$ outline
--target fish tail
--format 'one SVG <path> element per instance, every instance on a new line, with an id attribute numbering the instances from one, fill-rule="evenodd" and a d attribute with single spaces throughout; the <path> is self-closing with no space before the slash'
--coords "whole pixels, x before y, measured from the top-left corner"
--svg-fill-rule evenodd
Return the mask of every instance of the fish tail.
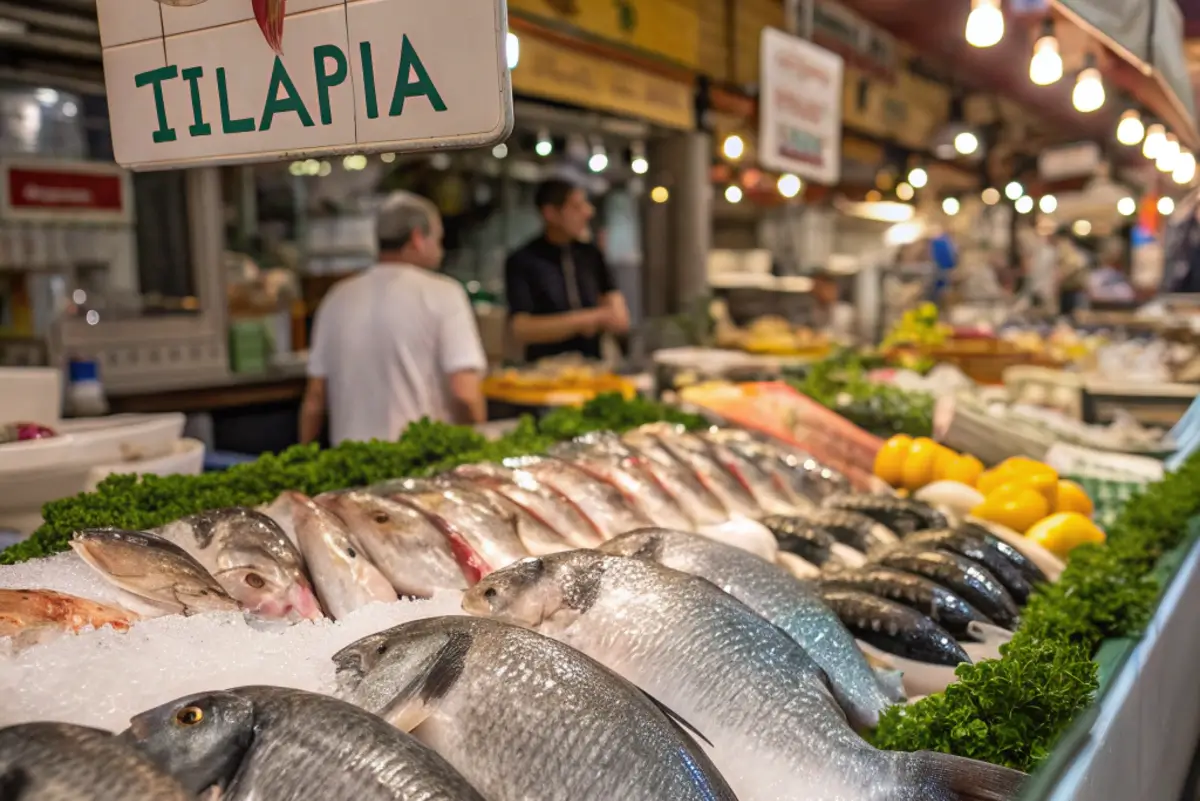
<path id="1" fill-rule="evenodd" d="M 268 44 L 275 53 L 282 55 L 282 39 L 286 0 L 253 0 L 253 7 L 256 19 Z"/>
<path id="2" fill-rule="evenodd" d="M 938 752 L 922 751 L 907 756 L 917 764 L 911 766 L 934 792 L 930 797 L 942 798 L 948 801 L 1010 801 L 1017 798 L 1026 776 L 1023 772 L 973 759 Z"/>

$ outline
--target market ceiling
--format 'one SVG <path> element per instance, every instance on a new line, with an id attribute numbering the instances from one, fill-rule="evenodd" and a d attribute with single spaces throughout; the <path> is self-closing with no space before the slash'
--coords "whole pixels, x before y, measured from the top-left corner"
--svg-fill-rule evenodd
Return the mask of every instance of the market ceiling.
<path id="1" fill-rule="evenodd" d="M 1082 138 L 1111 141 L 1118 116 L 1124 108 L 1114 91 L 1110 91 L 1110 101 L 1097 113 L 1085 115 L 1074 111 L 1071 98 L 1072 82 L 1063 80 L 1049 87 L 1035 86 L 1029 79 L 1027 64 L 1038 19 L 1009 19 L 1005 37 L 995 46 L 978 50 L 967 43 L 963 34 L 971 4 L 960 0 L 925 0 L 920 5 L 921 13 L 914 13 L 912 0 L 840 0 L 846 6 L 944 64 L 953 66 L 955 76 L 965 88 L 999 94 L 1018 102 L 1058 128 Z M 1161 117 L 1191 148 L 1200 148 L 1194 124 L 1185 114 L 1181 117 L 1167 92 L 1154 80 L 1093 41 L 1088 44 L 1101 56 L 1107 84 L 1133 95 L 1155 115 Z M 1200 0 L 1180 0 L 1186 16 L 1200 21 Z M 1061 41 L 1068 35 L 1092 37 L 1060 19 L 1057 33 Z"/>

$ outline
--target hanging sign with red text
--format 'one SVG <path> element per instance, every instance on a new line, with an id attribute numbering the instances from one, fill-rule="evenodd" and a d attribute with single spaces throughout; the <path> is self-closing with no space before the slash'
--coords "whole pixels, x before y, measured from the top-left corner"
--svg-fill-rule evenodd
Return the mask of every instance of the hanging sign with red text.
<path id="1" fill-rule="evenodd" d="M 761 77 L 759 104 L 759 161 L 768 170 L 792 173 L 816 183 L 834 185 L 840 178 L 841 107 L 844 69 L 842 57 L 805 40 L 771 28 L 763 28 L 760 49 Z"/>
<path id="2" fill-rule="evenodd" d="M 311 155 L 484 146 L 506 139 L 512 125 L 512 100 L 506 57 L 507 20 L 504 0 L 441 0 L 433 4 L 410 0 L 187 0 L 97 0 L 114 151 L 117 162 L 133 170 L 298 158 Z"/>

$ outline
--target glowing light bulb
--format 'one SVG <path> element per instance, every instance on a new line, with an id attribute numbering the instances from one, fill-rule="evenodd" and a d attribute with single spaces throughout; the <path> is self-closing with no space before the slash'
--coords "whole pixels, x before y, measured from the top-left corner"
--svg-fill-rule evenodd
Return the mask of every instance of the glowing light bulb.
<path id="1" fill-rule="evenodd" d="M 895 192 L 898 198 L 903 201 L 908 201 L 912 199 L 915 193 L 915 191 L 911 185 L 906 182 L 902 182 L 897 185 Z"/>
<path id="2" fill-rule="evenodd" d="M 1004 17 L 999 5 L 999 0 L 973 0 L 972 9 L 967 19 L 965 34 L 966 41 L 974 47 L 983 48 L 994 46 L 1004 37 Z"/>
<path id="3" fill-rule="evenodd" d="M 507 66 L 510 71 L 516 68 L 519 62 L 520 56 L 520 44 L 518 36 L 510 31 L 507 33 L 506 42 L 506 54 Z"/>
<path id="4" fill-rule="evenodd" d="M 1054 84 L 1063 77 L 1063 62 L 1060 54 L 1058 40 L 1051 34 L 1042 36 L 1035 44 L 1029 67 L 1030 80 L 1036 85 L 1043 86 Z"/>
<path id="5" fill-rule="evenodd" d="M 1039 209 L 1045 214 L 1051 214 L 1057 209 L 1057 201 L 1054 195 L 1048 194 L 1043 196 L 1042 196 L 1038 202 Z"/>
<path id="6" fill-rule="evenodd" d="M 1131 197 L 1122 197 L 1117 203 L 1117 209 L 1120 214 L 1124 216 L 1131 216 L 1136 212 L 1137 206 L 1136 201 Z"/>
<path id="7" fill-rule="evenodd" d="M 960 211 L 960 203 L 957 198 L 951 197 L 947 197 L 942 202 L 942 208 L 944 213 L 948 216 L 954 216 Z"/>
<path id="8" fill-rule="evenodd" d="M 1177 184 L 1184 185 L 1190 184 L 1194 180 L 1197 170 L 1196 157 L 1189 151 L 1182 151 L 1177 161 L 1172 177 Z"/>
<path id="9" fill-rule="evenodd" d="M 1105 103 L 1105 92 L 1102 79 L 1099 70 L 1094 67 L 1086 67 L 1079 75 L 1072 93 L 1072 101 L 1075 109 L 1083 113 L 1089 113 L 1099 110 Z"/>
<path id="10" fill-rule="evenodd" d="M 1027 195 L 1025 195 L 1018 198 L 1015 202 L 1015 208 L 1018 213 L 1023 214 L 1027 214 L 1031 212 L 1034 206 L 1033 198 Z"/>
<path id="11" fill-rule="evenodd" d="M 650 195 L 651 199 L 656 203 L 665 203 L 669 198 L 669 192 L 665 186 L 656 186 L 651 190 Z"/>
<path id="12" fill-rule="evenodd" d="M 989 187 L 984 189 L 981 195 L 983 202 L 988 205 L 994 205 L 999 202 L 1001 196 L 999 191 L 993 187 Z"/>
<path id="13" fill-rule="evenodd" d="M 729 185 L 724 192 L 724 197 L 726 201 L 732 204 L 739 203 L 743 197 L 743 193 L 740 187 L 733 185 Z"/>
<path id="14" fill-rule="evenodd" d="M 1009 199 L 1015 201 L 1022 197 L 1024 190 L 1023 186 L 1018 181 L 1010 181 L 1005 188 L 1005 196 Z"/>
<path id="15" fill-rule="evenodd" d="M 1163 146 L 1166 144 L 1166 131 L 1164 125 L 1155 123 L 1148 126 L 1143 143 L 1143 156 L 1148 159 L 1155 160 Z"/>
<path id="16" fill-rule="evenodd" d="M 1142 142 L 1146 132 L 1139 113 L 1131 108 L 1123 113 L 1116 130 L 1116 136 L 1119 143 L 1128 146 L 1133 146 Z"/>
<path id="17" fill-rule="evenodd" d="M 1162 172 L 1169 173 L 1174 171 L 1178 163 L 1181 152 L 1180 146 L 1178 140 L 1174 134 L 1167 134 L 1164 144 L 1160 147 L 1155 161 L 1157 169 Z"/>
<path id="18" fill-rule="evenodd" d="M 597 173 L 602 172 L 608 167 L 608 156 L 602 151 L 596 151 L 589 159 L 588 166 L 591 171 Z"/>
<path id="19" fill-rule="evenodd" d="M 913 187 L 917 189 L 925 187 L 928 182 L 928 174 L 926 170 L 920 167 L 915 167 L 908 173 L 908 183 Z"/>
<path id="20" fill-rule="evenodd" d="M 777 188 L 781 196 L 788 198 L 794 198 L 799 194 L 802 188 L 802 181 L 797 175 L 786 173 L 780 176 L 777 182 Z"/>
<path id="21" fill-rule="evenodd" d="M 637 157 L 631 160 L 631 169 L 635 174 L 642 175 L 648 171 L 648 161 L 643 157 Z"/>
<path id="22" fill-rule="evenodd" d="M 1157 201 L 1157 211 L 1163 216 L 1170 216 L 1175 211 L 1175 203 L 1172 198 L 1163 196 Z"/>
<path id="23" fill-rule="evenodd" d="M 744 152 L 744 142 L 740 136 L 735 134 L 729 136 L 724 140 L 722 150 L 726 158 L 732 160 L 736 160 L 740 159 Z"/>
<path id="24" fill-rule="evenodd" d="M 979 145 L 978 138 L 971 132 L 966 131 L 958 133 L 955 137 L 954 142 L 955 151 L 963 155 L 970 155 L 977 151 Z"/>
<path id="25" fill-rule="evenodd" d="M 1088 236 L 1091 232 L 1092 228 L 1090 221 L 1086 220 L 1078 220 L 1073 224 L 1072 229 L 1073 233 L 1077 236 L 1082 237 Z"/>
<path id="26" fill-rule="evenodd" d="M 541 157 L 549 156 L 553 151 L 553 142 L 548 132 L 543 130 L 538 133 L 538 138 L 534 149 L 536 154 Z"/>

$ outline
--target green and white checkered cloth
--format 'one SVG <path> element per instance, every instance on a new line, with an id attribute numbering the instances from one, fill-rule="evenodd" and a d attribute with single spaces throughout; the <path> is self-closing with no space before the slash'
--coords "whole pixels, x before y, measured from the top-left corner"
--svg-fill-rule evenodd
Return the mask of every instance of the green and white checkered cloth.
<path id="1" fill-rule="evenodd" d="M 1165 470 L 1161 461 L 1147 457 L 1113 453 L 1064 444 L 1055 444 L 1048 453 L 1046 461 L 1064 477 L 1081 485 L 1093 501 L 1095 508 L 1094 520 L 1102 529 L 1113 523 L 1123 506 L 1146 485 L 1162 478 Z"/>
<path id="2" fill-rule="evenodd" d="M 1141 490 L 1146 482 L 1127 480 L 1115 480 L 1090 475 L 1070 474 L 1063 477 L 1081 485 L 1092 500 L 1095 507 L 1094 520 L 1102 529 L 1106 529 L 1112 524 L 1125 504 Z"/>

